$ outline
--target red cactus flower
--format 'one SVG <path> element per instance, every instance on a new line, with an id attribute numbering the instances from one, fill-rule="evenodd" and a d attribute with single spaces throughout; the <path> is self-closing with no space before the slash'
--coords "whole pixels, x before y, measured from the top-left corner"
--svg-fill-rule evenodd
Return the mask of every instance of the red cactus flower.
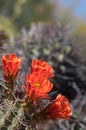
<path id="1" fill-rule="evenodd" d="M 48 94 L 51 90 L 53 86 L 53 84 L 47 79 L 43 76 L 38 73 L 34 72 L 35 73 L 32 73 L 28 75 L 27 74 L 26 81 L 26 86 L 24 86 L 24 88 L 26 92 L 25 98 L 26 97 L 28 97 L 35 102 L 36 100 L 40 98 L 44 98 L 48 97 L 47 92 Z"/>
<path id="2" fill-rule="evenodd" d="M 2 65 L 3 68 L 5 80 L 9 82 L 14 81 L 17 75 L 19 68 L 20 65 L 22 61 L 22 58 L 18 58 L 15 54 L 11 54 L 9 55 L 4 55 L 2 58 L 2 63 L 3 67 Z"/>
<path id="3" fill-rule="evenodd" d="M 32 62 L 31 69 L 31 73 L 33 72 L 37 72 L 42 73 L 42 76 L 43 74 L 46 78 L 50 78 L 54 76 L 53 71 L 52 65 L 51 67 L 46 61 L 40 60 L 33 60 Z"/>
<path id="4" fill-rule="evenodd" d="M 47 106 L 47 108 L 45 110 L 45 114 L 48 119 L 56 119 L 60 118 L 65 119 L 69 119 L 69 118 L 72 114 L 72 109 L 71 111 L 70 105 L 68 99 L 60 94 L 59 94 L 54 101 L 55 102 L 53 102 Z"/>

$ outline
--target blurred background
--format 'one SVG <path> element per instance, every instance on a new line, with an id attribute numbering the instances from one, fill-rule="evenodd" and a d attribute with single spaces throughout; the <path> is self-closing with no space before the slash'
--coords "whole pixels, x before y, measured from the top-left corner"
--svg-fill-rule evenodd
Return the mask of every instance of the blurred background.
<path id="1" fill-rule="evenodd" d="M 86 66 L 86 11 L 86 0 L 0 0 L 0 52 L 0 56 L 1 56 L 5 53 L 10 53 L 8 52 L 15 53 L 23 57 L 23 61 L 22 68 L 23 74 L 21 74 L 21 79 L 23 79 L 21 82 L 20 80 L 19 86 L 21 86 L 25 83 L 23 81 L 26 74 L 33 58 L 42 59 L 43 59 L 49 62 L 53 67 L 55 71 L 55 77 L 51 80 L 54 84 L 54 90 L 51 91 L 54 91 L 59 92 L 66 96 L 70 101 L 72 105 L 73 111 L 73 115 L 70 121 L 59 121 L 52 123 L 51 121 L 49 124 L 49 130 L 82 130 L 86 130 Z M 55 92 L 52 98 L 55 98 L 56 94 Z M 42 130 L 42 126 L 41 126 L 40 130 Z M 48 130 L 48 128 L 45 129 Z"/>
<path id="2" fill-rule="evenodd" d="M 63 26 L 69 26 L 71 29 L 72 33 L 76 38 L 77 36 L 78 43 L 82 44 L 84 47 L 83 54 L 85 54 L 86 44 L 85 46 L 86 36 L 85 38 L 86 32 L 86 1 L 84 0 L 14 0 L 16 1 L 8 0 L 0 0 L 0 30 L 2 30 L 6 32 L 9 36 L 15 36 L 19 33 L 17 32 L 23 28 L 29 29 L 30 26 L 32 22 L 41 22 L 39 21 L 46 22 L 52 22 L 52 21 L 57 23 L 58 22 Z"/>

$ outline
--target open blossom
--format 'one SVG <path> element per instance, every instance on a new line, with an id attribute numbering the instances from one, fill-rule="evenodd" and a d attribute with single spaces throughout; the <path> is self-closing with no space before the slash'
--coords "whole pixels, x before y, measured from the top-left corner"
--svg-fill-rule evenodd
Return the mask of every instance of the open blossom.
<path id="1" fill-rule="evenodd" d="M 2 58 L 2 63 L 3 67 L 2 65 L 3 68 L 5 80 L 9 82 L 14 81 L 18 73 L 20 64 L 21 64 L 22 60 L 22 58 L 18 58 L 15 54 L 11 54 L 9 55 L 4 55 Z"/>
<path id="2" fill-rule="evenodd" d="M 46 78 L 50 78 L 54 76 L 53 71 L 52 65 L 51 67 L 46 61 L 40 60 L 36 60 L 36 59 L 32 61 L 31 69 L 31 73 L 34 72 L 42 73 L 42 76 L 43 74 Z"/>
<path id="3" fill-rule="evenodd" d="M 27 74 L 26 81 L 26 86 L 24 86 L 25 92 L 26 90 L 26 95 L 24 96 L 28 97 L 35 102 L 37 99 L 49 97 L 48 96 L 47 92 L 48 94 L 51 90 L 53 86 L 53 84 L 46 78 L 38 73 L 34 72 L 35 73 L 32 73 L 28 75 Z"/>
<path id="4" fill-rule="evenodd" d="M 45 112 L 46 118 L 51 119 L 59 119 L 60 118 L 65 119 L 69 119 L 69 118 L 72 114 L 72 109 L 71 111 L 70 105 L 68 99 L 60 94 L 59 94 L 54 101 L 50 104 L 49 104 L 45 110 Z"/>

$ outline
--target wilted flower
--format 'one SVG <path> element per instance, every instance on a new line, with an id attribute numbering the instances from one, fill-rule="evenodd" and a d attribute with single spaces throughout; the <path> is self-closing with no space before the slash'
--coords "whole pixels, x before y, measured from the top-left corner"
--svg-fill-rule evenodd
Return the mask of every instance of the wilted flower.
<path id="1" fill-rule="evenodd" d="M 33 73 L 32 73 L 28 75 L 27 74 L 26 81 L 26 86 L 24 86 L 25 92 L 26 90 L 26 95 L 24 96 L 28 97 L 35 102 L 36 100 L 40 98 L 44 98 L 48 97 L 47 92 L 48 94 L 51 90 L 53 86 L 53 84 L 46 78 L 42 75 L 39 74 L 41 73 L 37 73 L 35 72 Z"/>
<path id="2" fill-rule="evenodd" d="M 14 81 L 18 73 L 20 64 L 21 64 L 22 60 L 22 58 L 18 58 L 15 54 L 12 54 L 8 55 L 4 55 L 2 58 L 2 63 L 3 67 L 4 75 L 6 81 L 10 82 Z"/>
<path id="3" fill-rule="evenodd" d="M 69 118 L 72 114 L 72 109 L 71 111 L 70 105 L 68 99 L 60 94 L 59 94 L 53 102 L 47 106 L 45 110 L 45 114 L 47 119 L 59 119 L 60 118 L 65 119 L 69 119 Z"/>
<path id="4" fill-rule="evenodd" d="M 47 78 L 50 78 L 54 76 L 53 71 L 52 65 L 51 67 L 46 61 L 40 60 L 36 60 L 36 59 L 32 61 L 31 70 L 31 74 L 33 72 L 37 72 L 42 74 L 43 75 Z"/>

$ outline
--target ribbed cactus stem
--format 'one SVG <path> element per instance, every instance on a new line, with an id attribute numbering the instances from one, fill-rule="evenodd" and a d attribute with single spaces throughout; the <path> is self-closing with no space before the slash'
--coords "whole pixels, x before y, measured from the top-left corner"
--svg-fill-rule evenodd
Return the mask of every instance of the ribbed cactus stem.
<path id="1" fill-rule="evenodd" d="M 11 110 L 13 103 L 14 102 L 6 100 L 2 103 L 4 104 L 1 104 L 0 108 L 1 106 L 0 119 L 0 127 L 1 129 L 4 125 L 5 127 L 5 123 L 8 118 L 9 120 L 9 118 L 11 114 Z"/>
<path id="2" fill-rule="evenodd" d="M 19 122 L 20 122 L 24 114 L 23 108 L 21 106 L 18 111 L 16 116 L 14 117 L 10 126 L 8 126 L 7 130 L 15 130 L 17 126 L 18 127 L 19 126 Z"/>
<path id="3" fill-rule="evenodd" d="M 2 117 L 0 114 L 0 127 L 4 126 L 5 125 L 5 121 L 8 117 L 9 119 L 9 117 L 11 113 L 10 109 L 8 110 L 7 111 L 4 115 L 2 113 Z"/>
<path id="4" fill-rule="evenodd" d="M 12 96 L 14 85 L 14 83 L 12 82 L 5 82 L 5 87 L 4 85 L 5 90 L 5 94 L 7 99 L 13 99 L 13 94 Z"/>

